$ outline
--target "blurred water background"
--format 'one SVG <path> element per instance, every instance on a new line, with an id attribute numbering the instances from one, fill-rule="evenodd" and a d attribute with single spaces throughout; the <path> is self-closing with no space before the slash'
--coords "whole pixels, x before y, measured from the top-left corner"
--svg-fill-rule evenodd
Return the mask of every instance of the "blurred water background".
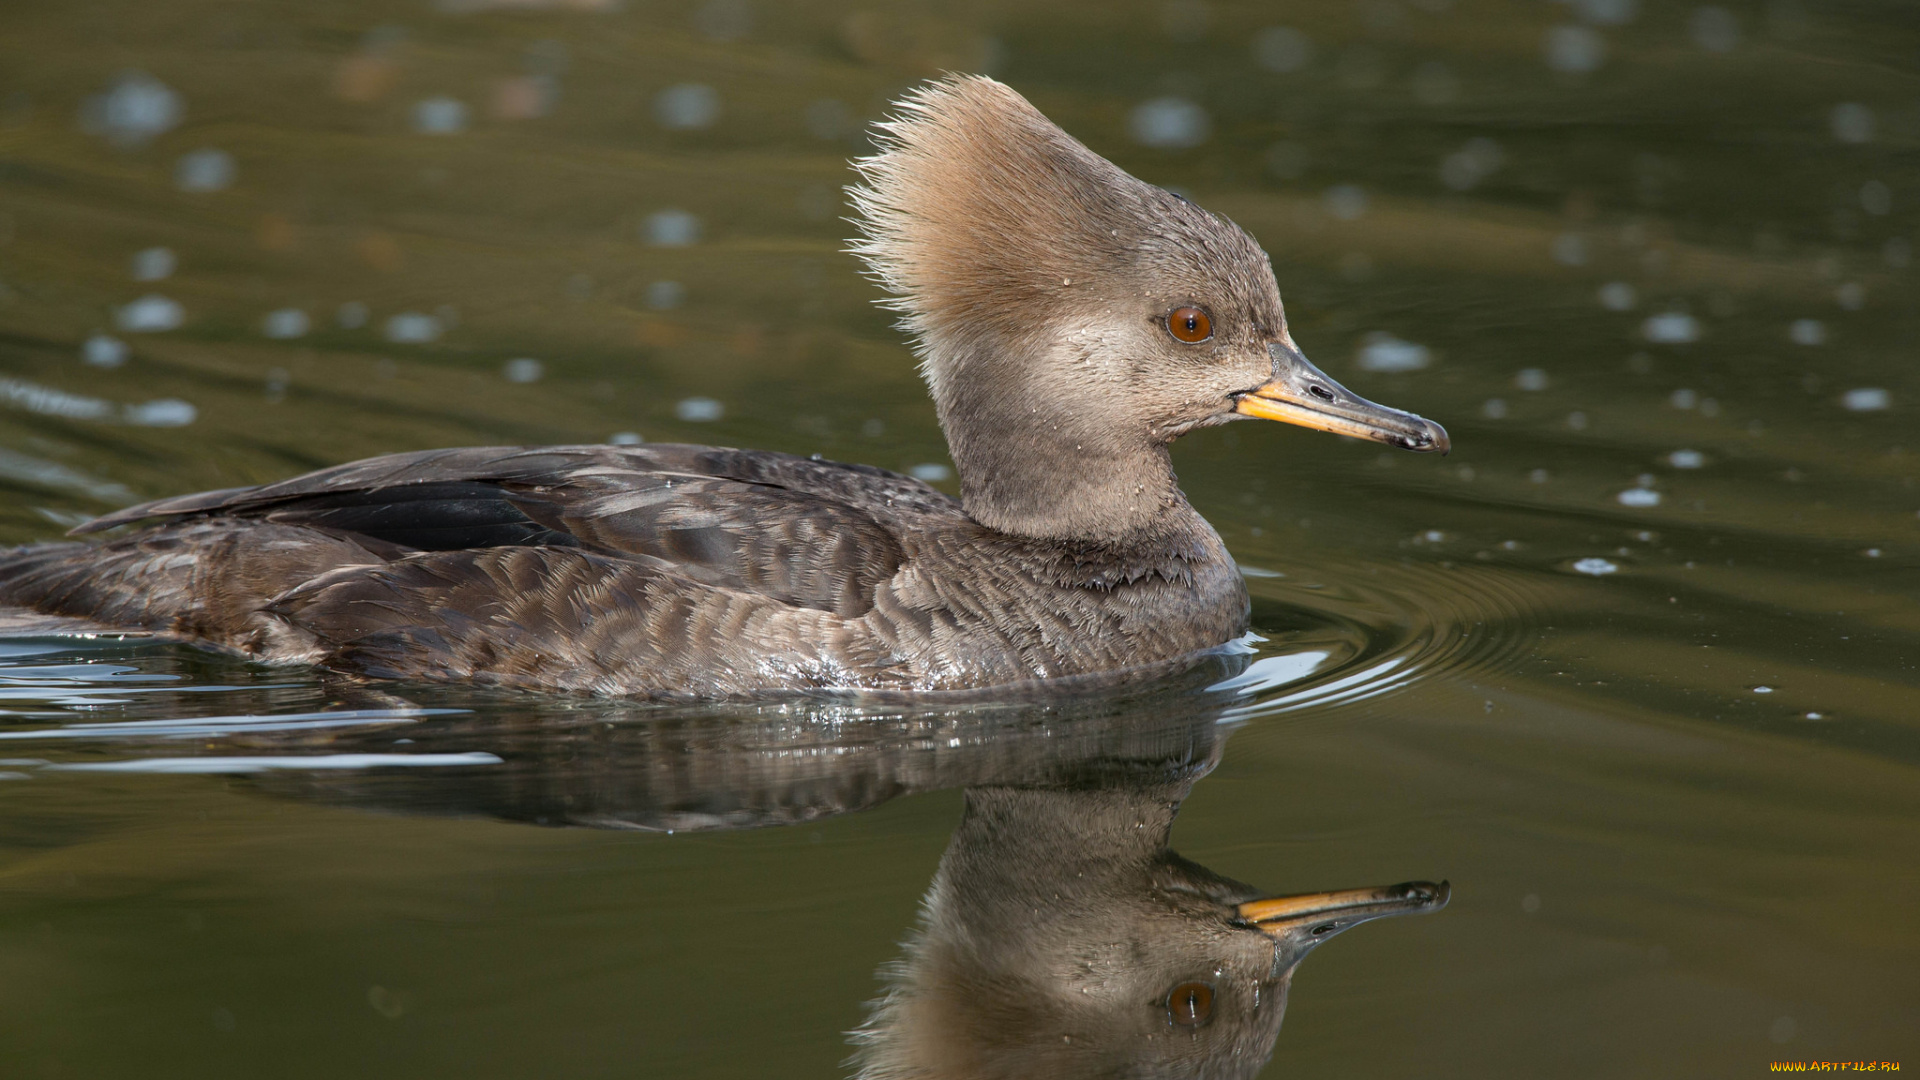
<path id="1" fill-rule="evenodd" d="M 847 254 L 842 188 L 888 100 L 942 70 L 993 73 L 1122 167 L 1239 221 L 1271 251 L 1297 341 L 1356 392 L 1446 423 L 1457 449 L 1433 460 L 1267 424 L 1201 431 L 1175 449 L 1185 488 L 1247 568 L 1262 644 L 1211 693 L 1149 697 L 1099 715 L 922 713 L 821 706 L 673 711 L 414 687 L 379 696 L 146 640 L 0 641 L 0 1068 L 7 1076 L 832 1076 L 927 883 L 968 785 L 1018 762 L 1204 713 L 1232 738 L 1173 834 L 1183 854 L 1277 892 L 1450 876 L 1450 911 L 1358 930 L 1304 965 L 1269 1076 L 1750 1076 L 1774 1059 L 1915 1060 L 1920 1050 L 1920 288 L 1920 21 L 1906 0 L 1352 0 L 864 4 L 822 0 L 462 0 L 118 3 L 72 0 L 0 12 L 0 541 L 29 542 L 135 500 L 275 479 L 366 455 L 447 445 L 649 440 L 762 447 L 903 469 L 953 491 L 951 465 L 906 347 Z M 541 829 L 502 821 L 647 826 L 648 830 Z"/>

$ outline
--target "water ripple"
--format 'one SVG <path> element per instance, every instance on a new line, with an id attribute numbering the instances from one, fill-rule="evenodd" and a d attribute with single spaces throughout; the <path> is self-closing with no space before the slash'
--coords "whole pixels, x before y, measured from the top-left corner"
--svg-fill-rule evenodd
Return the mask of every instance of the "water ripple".
<path id="1" fill-rule="evenodd" d="M 1478 677 L 1510 668 L 1540 621 L 1541 605 L 1512 574 L 1472 567 L 1400 566 L 1334 567 L 1323 564 L 1312 571 L 1289 571 L 1286 577 L 1255 582 L 1256 619 L 1308 617 L 1310 627 L 1274 636 L 1273 647 L 1286 650 L 1254 661 L 1244 673 L 1209 688 L 1253 699 L 1229 708 L 1222 719 L 1230 721 L 1364 701 L 1443 676 Z M 1338 584 L 1315 584 L 1315 576 Z M 1277 612 L 1266 604 L 1285 605 Z"/>
<path id="2" fill-rule="evenodd" d="M 449 708 L 405 708 L 397 709 L 350 709 L 284 714 L 219 716 L 69 724 L 58 728 L 0 731 L 0 740 L 167 738 L 215 738 L 243 734 L 414 723 L 422 717 L 461 714 L 469 710 Z M 232 689 L 223 687 L 198 688 L 211 690 Z"/>

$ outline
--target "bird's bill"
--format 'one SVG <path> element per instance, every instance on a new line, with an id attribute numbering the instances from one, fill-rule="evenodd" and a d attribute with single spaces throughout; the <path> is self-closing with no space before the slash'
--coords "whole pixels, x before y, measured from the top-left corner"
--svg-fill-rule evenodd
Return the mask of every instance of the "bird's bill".
<path id="1" fill-rule="evenodd" d="M 1411 882 L 1382 887 L 1354 889 L 1260 899 L 1237 905 L 1239 919 L 1278 941 L 1320 941 L 1361 923 L 1384 917 L 1434 912 L 1443 909 L 1450 900 L 1450 883 Z"/>
<path id="2" fill-rule="evenodd" d="M 1409 412 L 1390 408 L 1360 397 L 1325 375 L 1295 349 L 1274 346 L 1275 374 L 1268 382 L 1234 396 L 1235 413 L 1378 442 L 1418 452 L 1449 452 L 1451 442 L 1445 430 L 1438 424 Z"/>

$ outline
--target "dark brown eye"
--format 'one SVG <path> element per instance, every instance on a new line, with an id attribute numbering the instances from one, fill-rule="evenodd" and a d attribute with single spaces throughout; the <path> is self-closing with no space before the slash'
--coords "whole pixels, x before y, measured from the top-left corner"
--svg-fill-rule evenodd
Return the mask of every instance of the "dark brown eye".
<path id="1" fill-rule="evenodd" d="M 1189 1027 L 1197 1027 L 1209 1020 L 1215 992 L 1208 984 L 1195 982 L 1177 985 L 1169 995 L 1167 1006 L 1170 1018 L 1174 1024 Z"/>
<path id="2" fill-rule="evenodd" d="M 1212 333 L 1210 318 L 1202 308 L 1190 306 L 1179 308 L 1170 313 L 1167 320 L 1168 329 L 1175 338 L 1184 343 L 1199 343 L 1209 338 Z"/>

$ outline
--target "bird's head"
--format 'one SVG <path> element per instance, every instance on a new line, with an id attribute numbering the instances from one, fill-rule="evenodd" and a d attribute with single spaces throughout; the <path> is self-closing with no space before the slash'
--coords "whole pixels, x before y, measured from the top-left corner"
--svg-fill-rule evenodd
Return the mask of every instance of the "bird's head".
<path id="1" fill-rule="evenodd" d="M 1243 229 L 1171 192 L 1138 180 L 1072 138 L 1009 87 L 984 77 L 956 77 L 923 86 L 897 103 L 895 117 L 880 126 L 881 152 L 856 163 L 865 182 L 851 190 L 863 238 L 853 247 L 889 291 L 922 360 L 922 367 L 966 481 L 973 441 L 985 439 L 1080 447 L 1095 455 L 1162 445 L 1190 430 L 1245 417 L 1274 419 L 1416 450 L 1447 450 L 1448 437 L 1436 423 L 1359 398 L 1312 365 L 1291 337 L 1268 255 Z"/>

